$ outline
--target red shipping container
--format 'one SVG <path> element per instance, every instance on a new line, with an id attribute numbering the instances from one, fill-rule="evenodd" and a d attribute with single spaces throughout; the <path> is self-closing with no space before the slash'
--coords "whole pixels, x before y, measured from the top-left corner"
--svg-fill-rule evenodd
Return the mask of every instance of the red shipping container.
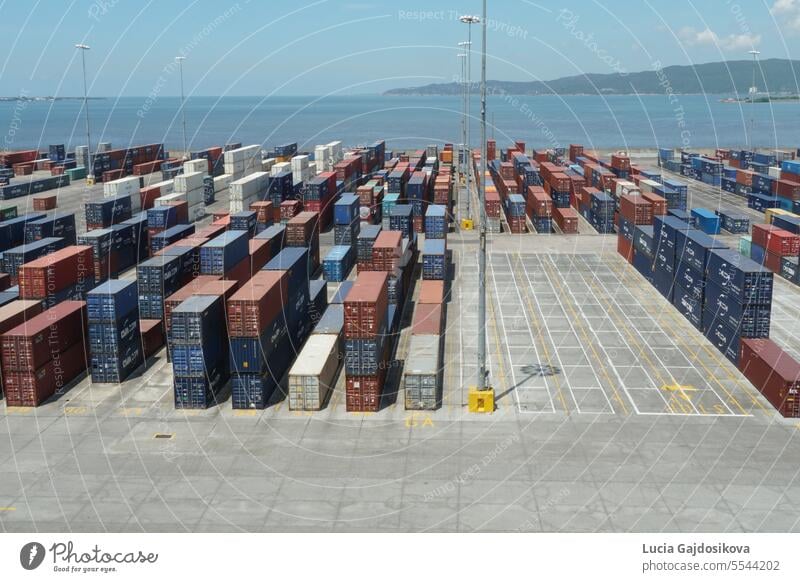
<path id="1" fill-rule="evenodd" d="M 344 331 L 346 339 L 374 339 L 381 330 L 386 315 L 388 303 L 388 274 L 384 272 L 365 272 L 359 274 L 344 303 Z"/>
<path id="2" fill-rule="evenodd" d="M 739 368 L 743 374 L 779 412 L 783 416 L 789 418 L 800 418 L 800 364 L 790 355 L 769 339 L 742 339 L 740 345 Z"/>
<path id="3" fill-rule="evenodd" d="M 633 260 L 633 249 L 632 242 L 628 240 L 621 234 L 617 236 L 617 251 L 627 262 L 632 264 Z"/>
<path id="4" fill-rule="evenodd" d="M 419 297 L 417 301 L 417 305 L 424 304 L 442 304 L 444 301 L 444 282 L 437 280 L 422 280 L 420 283 L 420 290 Z"/>
<path id="5" fill-rule="evenodd" d="M 487 189 L 485 193 L 485 212 L 488 217 L 495 218 L 500 218 L 502 210 L 501 209 L 500 197 L 497 191 L 490 191 Z"/>
<path id="6" fill-rule="evenodd" d="M 315 212 L 302 212 L 286 223 L 285 237 L 288 246 L 300 246 L 307 245 L 316 239 L 318 240 L 318 220 L 319 214 Z"/>
<path id="7" fill-rule="evenodd" d="M 667 204 L 666 200 L 662 197 L 656 194 L 643 192 L 640 197 L 651 203 L 652 207 L 652 212 L 653 216 L 663 216 L 667 214 Z"/>
<path id="8" fill-rule="evenodd" d="M 381 231 L 373 244 L 372 261 L 369 270 L 384 271 L 391 271 L 398 267 L 400 258 L 402 239 L 402 233 L 399 231 L 393 231 Z"/>
<path id="9" fill-rule="evenodd" d="M 555 172 L 550 175 L 547 181 L 552 189 L 561 192 L 570 192 L 570 181 L 569 177 L 565 174 L 560 172 Z"/>
<path id="10" fill-rule="evenodd" d="M 146 210 L 154 207 L 156 199 L 162 196 L 161 187 L 159 186 L 150 186 L 140 189 L 140 203 L 143 210 Z"/>
<path id="11" fill-rule="evenodd" d="M 781 269 L 781 256 L 772 253 L 767 251 L 764 256 L 764 266 L 772 271 L 776 273 L 780 273 Z"/>
<path id="12" fill-rule="evenodd" d="M 162 324 L 162 320 L 143 319 L 139 321 L 140 325 L 140 332 L 144 356 L 148 358 L 158 352 L 164 344 L 164 332 Z"/>
<path id="13" fill-rule="evenodd" d="M 527 226 L 525 217 L 520 217 L 508 216 L 508 222 L 511 234 L 523 234 L 527 233 Z"/>
<path id="14" fill-rule="evenodd" d="M 8 331 L 33 318 L 42 312 L 42 302 L 34 300 L 17 300 L 0 307 L 0 335 L 4 334 Z"/>
<path id="15" fill-rule="evenodd" d="M 57 353 L 61 352 L 76 343 L 84 340 L 86 321 L 86 304 L 82 301 L 64 301 L 9 330 L 0 339 L 0 350 L 2 354 L 2 366 L 4 371 L 30 371 L 41 367 Z"/>
<path id="16" fill-rule="evenodd" d="M 198 229 L 192 234 L 188 238 L 208 239 L 209 240 L 214 238 L 220 235 L 226 231 L 225 225 L 217 224 L 211 224 L 209 225 Z"/>
<path id="17" fill-rule="evenodd" d="M 627 153 L 617 153 L 611 155 L 611 167 L 618 170 L 626 171 L 630 169 L 630 159 Z"/>
<path id="18" fill-rule="evenodd" d="M 230 212 L 214 212 L 212 215 L 212 221 L 215 222 L 222 220 L 229 217 Z"/>
<path id="19" fill-rule="evenodd" d="M 32 175 L 34 168 L 34 164 L 15 164 L 12 168 L 15 176 L 19 176 Z"/>
<path id="20" fill-rule="evenodd" d="M 738 169 L 736 173 L 736 183 L 747 186 L 752 186 L 752 181 L 755 174 L 753 171 L 744 169 Z"/>
<path id="21" fill-rule="evenodd" d="M 237 284 L 234 288 L 238 288 L 250 279 L 250 265 L 251 261 L 249 256 L 247 256 L 223 275 L 223 279 L 227 281 L 233 281 Z"/>
<path id="22" fill-rule="evenodd" d="M 33 150 L 8 151 L 0 153 L 0 166 L 13 166 L 19 164 L 32 162 L 40 157 L 39 151 L 34 149 Z"/>
<path id="23" fill-rule="evenodd" d="M 288 297 L 288 273 L 284 271 L 260 271 L 234 294 L 227 303 L 228 325 L 228 332 L 231 337 L 259 337 L 270 324 L 281 314 Z"/>
<path id="24" fill-rule="evenodd" d="M 302 203 L 298 200 L 284 200 L 280 205 L 280 221 L 286 221 L 290 220 L 299 214 L 302 210 Z"/>
<path id="25" fill-rule="evenodd" d="M 489 161 L 496 160 L 496 140 L 487 140 L 487 157 Z"/>
<path id="26" fill-rule="evenodd" d="M 772 181 L 772 192 L 778 196 L 779 196 L 796 201 L 800 199 L 800 184 L 786 179 L 780 179 Z"/>
<path id="27" fill-rule="evenodd" d="M 441 335 L 443 325 L 443 308 L 441 303 L 434 303 L 422 304 L 418 303 L 415 308 L 412 326 L 412 335 Z"/>
<path id="28" fill-rule="evenodd" d="M 552 214 L 552 200 L 541 186 L 528 186 L 528 192 L 527 207 L 529 216 L 544 217 L 550 217 Z"/>
<path id="29" fill-rule="evenodd" d="M 81 340 L 37 369 L 18 372 L 10 372 L 6 374 L 3 380 L 7 406 L 37 406 L 49 398 L 87 369 L 88 365 L 89 351 L 85 342 Z"/>
<path id="30" fill-rule="evenodd" d="M 93 250 L 91 246 L 71 246 L 25 264 L 19 268 L 19 277 L 20 297 L 24 299 L 42 299 L 59 292 L 73 285 L 79 281 L 93 277 Z"/>
<path id="31" fill-rule="evenodd" d="M 50 168 L 51 177 L 52 176 L 63 175 L 65 171 L 65 166 L 63 165 L 55 165 Z"/>
<path id="32" fill-rule="evenodd" d="M 578 216 L 575 210 L 571 208 L 553 208 L 553 218 L 563 234 L 578 234 Z"/>
<path id="33" fill-rule="evenodd" d="M 249 249 L 251 268 L 251 277 L 261 270 L 272 257 L 271 248 L 272 250 L 272 241 L 268 239 L 251 239 L 249 242 Z"/>
<path id="34" fill-rule="evenodd" d="M 778 229 L 770 233 L 766 247 L 768 251 L 779 256 L 797 256 L 800 252 L 800 236 L 785 230 Z"/>
<path id="35" fill-rule="evenodd" d="M 642 196 L 634 195 L 625 195 L 620 198 L 620 214 L 625 218 L 634 224 L 639 225 L 648 225 L 653 223 L 653 205 Z"/>
<path id="36" fill-rule="evenodd" d="M 45 211 L 55 209 L 57 206 L 57 195 L 41 195 L 33 197 L 33 210 Z"/>
<path id="37" fill-rule="evenodd" d="M 272 217 L 273 211 L 272 209 L 273 205 L 271 201 L 258 201 L 252 203 L 249 208 L 252 211 L 257 211 L 256 221 L 260 223 L 265 224 L 272 222 L 273 218 Z"/>
<path id="38" fill-rule="evenodd" d="M 220 276 L 216 275 L 200 275 L 189 282 L 164 300 L 164 327 L 168 333 L 171 329 L 171 314 L 174 309 L 184 301 L 193 295 L 197 295 L 199 290 L 208 283 L 215 281 L 220 280 Z"/>

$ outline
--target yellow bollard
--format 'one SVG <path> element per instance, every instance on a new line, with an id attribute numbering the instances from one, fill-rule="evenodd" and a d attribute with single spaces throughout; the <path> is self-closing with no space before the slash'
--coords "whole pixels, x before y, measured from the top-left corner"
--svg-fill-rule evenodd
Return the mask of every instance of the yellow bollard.
<path id="1" fill-rule="evenodd" d="M 468 400 L 468 411 L 472 413 L 490 413 L 494 412 L 495 408 L 494 392 L 493 388 L 488 388 L 481 390 L 473 387 L 469 389 Z"/>

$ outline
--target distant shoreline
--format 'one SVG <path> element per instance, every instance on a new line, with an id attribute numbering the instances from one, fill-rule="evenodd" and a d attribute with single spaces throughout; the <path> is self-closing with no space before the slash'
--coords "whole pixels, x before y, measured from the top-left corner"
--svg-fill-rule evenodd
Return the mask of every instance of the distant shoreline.
<path id="1" fill-rule="evenodd" d="M 28 97 L 26 96 L 17 96 L 13 97 L 0 97 L 0 102 L 29 101 L 35 102 L 48 101 L 65 101 L 78 100 L 83 101 L 85 97 L 63 97 L 41 96 Z M 88 97 L 87 100 L 103 100 L 108 99 L 105 97 Z"/>

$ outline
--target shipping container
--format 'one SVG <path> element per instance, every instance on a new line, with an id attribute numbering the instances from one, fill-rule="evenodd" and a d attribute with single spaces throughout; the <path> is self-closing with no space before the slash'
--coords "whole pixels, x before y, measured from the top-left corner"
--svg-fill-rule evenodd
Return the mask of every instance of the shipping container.
<path id="1" fill-rule="evenodd" d="M 789 354 L 769 339 L 743 339 L 740 348 L 739 368 L 743 374 L 775 408 L 783 416 L 789 418 L 800 418 L 800 364 Z"/>
<path id="2" fill-rule="evenodd" d="M 384 272 L 366 272 L 359 274 L 352 288 L 345 299 L 344 305 L 345 317 L 345 337 L 349 339 L 373 339 L 382 332 L 387 314 L 388 300 L 388 274 Z"/>
<path id="3" fill-rule="evenodd" d="M 200 270 L 202 274 L 211 275 L 223 275 L 232 269 L 249 256 L 248 233 L 241 231 L 227 231 L 203 245 L 200 250 Z"/>
<path id="4" fill-rule="evenodd" d="M 424 245 L 422 256 L 423 260 L 423 279 L 428 280 L 446 280 L 448 276 L 448 263 L 446 241 L 433 239 L 433 240 L 426 239 Z"/>
<path id="5" fill-rule="evenodd" d="M 442 394 L 442 337 L 435 335 L 413 335 L 409 343 L 408 354 L 404 368 L 404 397 L 406 410 L 434 410 L 440 407 Z"/>
<path id="6" fill-rule="evenodd" d="M 321 410 L 332 393 L 337 381 L 342 357 L 342 344 L 338 335 L 330 334 L 315 334 L 309 338 L 289 372 L 288 389 L 288 400 L 290 410 Z"/>

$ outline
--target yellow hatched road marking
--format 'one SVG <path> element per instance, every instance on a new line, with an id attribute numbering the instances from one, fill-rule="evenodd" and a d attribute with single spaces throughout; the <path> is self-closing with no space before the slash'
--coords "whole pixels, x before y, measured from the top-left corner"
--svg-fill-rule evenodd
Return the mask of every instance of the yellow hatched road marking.
<path id="1" fill-rule="evenodd" d="M 88 408 L 84 406 L 65 406 L 63 410 L 66 415 L 80 415 L 84 414 L 88 412 Z"/>
<path id="2" fill-rule="evenodd" d="M 547 347 L 547 343 L 544 339 L 544 326 L 541 325 L 537 316 L 533 320 L 533 325 L 536 327 L 537 333 L 535 338 L 541 347 L 549 368 L 553 369 L 550 351 Z M 572 414 L 570 410 L 563 392 L 559 375 L 555 374 L 553 377 L 556 384 L 556 390 L 558 398 L 561 402 L 564 409 L 567 414 Z M 535 314 L 539 311 L 533 307 L 530 297 L 531 291 L 528 285 L 523 284 L 522 287 L 525 300 L 531 313 Z M 518 265 L 527 273 L 526 269 L 520 255 L 515 255 Z M 520 287 L 517 283 L 517 278 L 514 272 L 514 265 L 512 265 L 512 276 L 518 288 Z M 529 325 L 532 321 L 526 317 Z M 543 311 L 541 316 L 544 317 Z"/>
<path id="3" fill-rule="evenodd" d="M 29 414 L 33 409 L 33 407 L 17 407 L 11 406 L 13 407 L 7 407 L 6 414 L 15 415 L 22 415 Z"/>
<path id="4" fill-rule="evenodd" d="M 236 409 L 232 412 L 234 412 L 234 416 L 245 417 L 252 417 L 256 416 L 256 411 L 252 409 Z"/>
<path id="5" fill-rule="evenodd" d="M 680 334 L 667 334 L 679 346 L 683 349 L 684 354 L 690 362 L 700 365 L 726 395 L 730 403 L 735 405 L 743 415 L 750 415 L 740 403 L 710 370 L 703 361 L 699 358 L 699 354 L 694 354 L 682 340 Z M 675 321 L 682 322 L 686 322 L 686 318 L 679 318 L 674 309 L 665 309 L 654 320 L 660 325 L 665 322 L 663 320 L 664 315 Z M 701 346 L 706 353 L 718 366 L 724 368 L 724 365 L 716 351 L 712 350 L 703 342 Z M 754 398 L 749 390 L 737 379 L 728 371 L 729 379 L 736 380 L 739 385 L 743 387 L 745 393 L 750 396 L 754 403 L 758 405 L 762 409 L 766 410 L 764 406 Z M 620 281 L 624 281 L 628 277 L 619 269 L 613 268 L 613 260 L 608 265 L 617 275 Z M 666 333 L 668 328 L 662 326 L 662 330 Z M 729 414 L 732 411 L 726 411 L 725 414 Z"/>
<path id="6" fill-rule="evenodd" d="M 139 416 L 143 413 L 144 409 L 139 407 L 123 407 L 119 409 L 120 414 L 124 416 Z"/>
<path id="7" fill-rule="evenodd" d="M 542 266 L 553 289 L 557 286 L 565 305 L 568 307 L 570 312 L 573 317 L 573 321 L 580 331 L 586 345 L 588 345 L 608 382 L 612 389 L 614 398 L 622 408 L 624 416 L 630 414 L 625 403 L 617 389 L 617 383 L 612 380 L 603 360 L 599 355 L 586 330 L 586 324 L 576 311 L 571 301 L 567 301 L 568 295 L 559 281 L 557 277 L 552 277 L 550 271 L 547 267 L 547 261 L 543 261 Z"/>

